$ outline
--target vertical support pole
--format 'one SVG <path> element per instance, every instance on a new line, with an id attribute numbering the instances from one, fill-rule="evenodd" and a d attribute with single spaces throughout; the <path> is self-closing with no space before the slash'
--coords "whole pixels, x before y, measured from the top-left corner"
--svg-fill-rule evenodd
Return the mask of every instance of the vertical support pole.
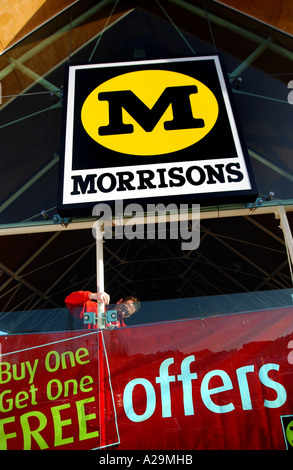
<path id="1" fill-rule="evenodd" d="M 289 266 L 293 266 L 293 240 L 291 231 L 290 227 L 286 213 L 284 206 L 279 206 L 277 211 L 276 214 L 276 218 L 280 219 L 280 228 L 282 229 L 288 253 L 289 261 Z"/>
<path id="2" fill-rule="evenodd" d="M 95 225 L 96 237 L 95 235 L 96 241 L 96 269 L 97 291 L 99 293 L 104 292 L 104 270 L 103 247 L 103 232 L 104 228 L 103 228 L 102 224 L 96 222 Z M 97 307 L 98 315 L 98 329 L 105 329 L 106 324 L 105 317 L 105 307 L 104 303 L 98 301 L 98 309 Z"/>

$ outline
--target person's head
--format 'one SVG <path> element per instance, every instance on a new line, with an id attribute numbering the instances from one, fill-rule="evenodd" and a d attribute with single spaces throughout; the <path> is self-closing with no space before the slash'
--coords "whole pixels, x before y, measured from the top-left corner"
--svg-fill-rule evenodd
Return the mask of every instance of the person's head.
<path id="1" fill-rule="evenodd" d="M 140 307 L 140 302 L 136 297 L 132 296 L 125 296 L 118 301 L 116 305 L 118 314 L 123 318 L 128 318 L 134 314 Z"/>

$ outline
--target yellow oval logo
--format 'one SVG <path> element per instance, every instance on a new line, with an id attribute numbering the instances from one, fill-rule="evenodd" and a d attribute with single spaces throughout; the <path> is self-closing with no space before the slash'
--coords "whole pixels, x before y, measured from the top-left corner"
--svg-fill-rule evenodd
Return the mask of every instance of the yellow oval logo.
<path id="1" fill-rule="evenodd" d="M 180 73 L 162 70 L 144 70 L 132 72 L 117 76 L 103 83 L 91 92 L 84 102 L 81 113 L 81 118 L 84 129 L 92 139 L 101 145 L 116 152 L 133 155 L 161 155 L 181 150 L 190 146 L 199 141 L 210 132 L 217 120 L 219 109 L 217 101 L 211 90 L 201 82 L 189 76 Z"/>

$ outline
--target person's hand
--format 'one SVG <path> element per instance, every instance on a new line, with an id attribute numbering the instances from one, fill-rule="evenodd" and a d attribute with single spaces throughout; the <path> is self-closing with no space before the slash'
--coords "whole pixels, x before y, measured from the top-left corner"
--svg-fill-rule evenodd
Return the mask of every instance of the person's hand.
<path id="1" fill-rule="evenodd" d="M 93 293 L 89 294 L 89 299 L 92 300 L 96 300 L 97 302 L 101 302 L 105 304 L 106 305 L 108 305 L 110 301 L 110 295 L 105 292 L 101 293 Z"/>

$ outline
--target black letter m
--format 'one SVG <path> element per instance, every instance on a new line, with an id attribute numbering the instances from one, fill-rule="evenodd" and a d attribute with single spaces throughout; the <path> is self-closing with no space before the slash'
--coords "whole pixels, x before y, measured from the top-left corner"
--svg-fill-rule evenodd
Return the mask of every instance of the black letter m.
<path id="1" fill-rule="evenodd" d="M 109 125 L 99 127 L 99 135 L 105 135 L 128 134 L 133 132 L 133 125 L 123 123 L 122 107 L 123 107 L 146 132 L 151 132 L 155 127 L 171 103 L 173 114 L 173 119 L 164 123 L 165 130 L 200 128 L 204 127 L 204 120 L 193 118 L 189 95 L 197 93 L 197 88 L 194 84 L 189 86 L 175 87 L 167 87 L 151 109 L 146 106 L 131 90 L 104 92 L 99 93 L 98 98 L 101 101 L 108 101 L 109 105 Z"/>

